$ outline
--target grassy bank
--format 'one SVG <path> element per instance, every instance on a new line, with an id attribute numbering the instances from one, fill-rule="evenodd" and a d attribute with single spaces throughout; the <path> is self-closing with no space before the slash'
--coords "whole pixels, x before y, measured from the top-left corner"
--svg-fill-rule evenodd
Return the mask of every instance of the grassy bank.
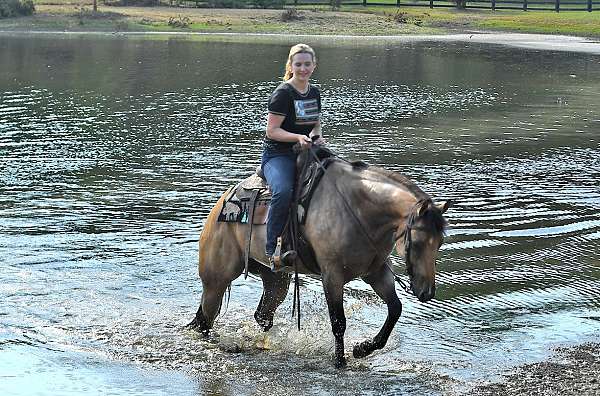
<path id="1" fill-rule="evenodd" d="M 36 14 L 29 17 L 0 19 L 0 30 L 26 31 L 32 30 L 87 31 L 178 31 L 201 32 L 228 32 L 357 35 L 439 34 L 480 30 L 560 34 L 593 37 L 600 37 L 600 11 L 589 13 L 585 12 L 509 11 L 434 9 L 414 7 L 346 6 L 334 13 L 326 7 L 301 7 L 295 15 L 285 14 L 286 10 L 181 8 L 171 7 L 111 7 L 100 4 L 97 13 L 91 12 L 91 0 L 35 0 Z"/>

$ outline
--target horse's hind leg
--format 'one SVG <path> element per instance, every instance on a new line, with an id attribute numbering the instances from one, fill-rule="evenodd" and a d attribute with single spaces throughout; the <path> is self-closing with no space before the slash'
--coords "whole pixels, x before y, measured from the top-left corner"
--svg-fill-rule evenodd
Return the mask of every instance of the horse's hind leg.
<path id="1" fill-rule="evenodd" d="M 203 285 L 202 300 L 195 317 L 188 327 L 196 330 L 206 336 L 208 336 L 209 332 L 213 325 L 214 321 L 220 310 L 224 294 L 229 284 L 229 283 L 220 282 L 216 284 L 207 283 L 203 281 Z"/>
<path id="2" fill-rule="evenodd" d="M 274 273 L 268 268 L 254 261 L 254 264 L 255 272 L 259 274 L 263 283 L 263 293 L 255 314 L 254 318 L 264 331 L 268 331 L 272 327 L 274 314 L 276 310 L 286 297 L 289 287 L 291 275 L 284 273 Z"/>
<path id="3" fill-rule="evenodd" d="M 243 270 L 243 264 L 239 261 L 239 257 L 234 249 L 228 249 L 226 254 L 218 251 L 213 254 L 201 253 L 200 257 L 199 274 L 203 286 L 201 303 L 194 319 L 188 326 L 207 336 L 213 325 L 214 321 L 220 310 L 223 297 L 225 292 L 233 280 L 240 276 Z"/>
<path id="4" fill-rule="evenodd" d="M 371 354 L 374 350 L 384 348 L 390 335 L 401 314 L 402 309 L 402 305 L 396 293 L 394 279 L 392 272 L 388 270 L 384 267 L 381 272 L 363 278 L 364 281 L 371 285 L 371 286 L 378 296 L 382 298 L 387 305 L 388 309 L 388 314 L 385 322 L 379 333 L 371 340 L 367 340 L 354 346 L 353 353 L 354 358 L 361 358 Z"/>

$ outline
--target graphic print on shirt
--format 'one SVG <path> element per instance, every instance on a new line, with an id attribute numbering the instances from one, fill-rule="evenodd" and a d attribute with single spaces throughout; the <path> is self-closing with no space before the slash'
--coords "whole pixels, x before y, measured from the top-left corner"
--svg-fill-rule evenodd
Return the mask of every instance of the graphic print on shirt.
<path id="1" fill-rule="evenodd" d="M 303 124 L 315 124 L 319 119 L 319 112 L 317 99 L 307 99 L 305 100 L 294 100 L 294 104 L 296 119 L 296 124 L 302 125 Z"/>

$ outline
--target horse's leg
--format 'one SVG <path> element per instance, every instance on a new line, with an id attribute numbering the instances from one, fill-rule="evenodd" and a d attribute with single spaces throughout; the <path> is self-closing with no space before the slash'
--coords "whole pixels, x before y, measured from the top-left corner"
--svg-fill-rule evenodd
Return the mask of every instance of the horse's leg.
<path id="1" fill-rule="evenodd" d="M 264 331 L 268 331 L 272 327 L 274 314 L 276 310 L 286 297 L 290 283 L 291 275 L 279 272 L 275 273 L 265 266 L 255 262 L 255 272 L 259 274 L 263 283 L 263 293 L 256 311 L 254 314 L 254 318 Z"/>
<path id="2" fill-rule="evenodd" d="M 331 274 L 323 275 L 323 282 L 324 290 L 328 307 L 332 330 L 335 340 L 335 358 L 334 363 L 336 368 L 342 368 L 346 366 L 346 360 L 344 354 L 344 335 L 346 328 L 346 319 L 343 306 L 343 281 L 341 276 L 334 276 Z"/>
<path id="3" fill-rule="evenodd" d="M 188 326 L 207 336 L 213 325 L 214 321 L 220 310 L 223 296 L 228 287 L 232 281 L 241 275 L 244 269 L 239 250 L 231 241 L 222 237 L 216 240 L 221 243 L 204 244 L 205 248 L 200 250 L 199 274 L 203 286 L 201 302 L 194 319 Z"/>
<path id="4" fill-rule="evenodd" d="M 371 340 L 367 340 L 354 346 L 353 353 L 354 358 L 361 358 L 371 354 L 374 350 L 383 348 L 386 344 L 389 337 L 393 329 L 401 314 L 402 309 L 402 305 L 396 293 L 394 278 L 392 272 L 387 270 L 387 266 L 378 273 L 363 277 L 363 280 L 371 286 L 378 296 L 382 298 L 387 305 L 388 309 L 388 314 L 385 322 L 382 328 L 376 336 Z"/>

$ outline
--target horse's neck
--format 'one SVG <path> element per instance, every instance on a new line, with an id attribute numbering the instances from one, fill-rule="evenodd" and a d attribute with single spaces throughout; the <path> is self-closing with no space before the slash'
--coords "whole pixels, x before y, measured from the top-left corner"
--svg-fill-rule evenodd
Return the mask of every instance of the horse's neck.
<path id="1" fill-rule="evenodd" d="M 400 181 L 376 170 L 367 169 L 359 172 L 342 169 L 339 179 L 358 213 L 377 229 L 382 232 L 398 228 L 410 212 L 415 203 L 419 200 L 422 193 L 416 186 L 404 184 Z"/>
<path id="2" fill-rule="evenodd" d="M 390 218 L 397 220 L 407 216 L 411 208 L 418 200 L 413 193 L 399 185 L 388 181 L 368 179 L 362 179 L 358 187 L 362 189 L 370 198 L 366 201 L 371 203 L 373 211 Z"/>

